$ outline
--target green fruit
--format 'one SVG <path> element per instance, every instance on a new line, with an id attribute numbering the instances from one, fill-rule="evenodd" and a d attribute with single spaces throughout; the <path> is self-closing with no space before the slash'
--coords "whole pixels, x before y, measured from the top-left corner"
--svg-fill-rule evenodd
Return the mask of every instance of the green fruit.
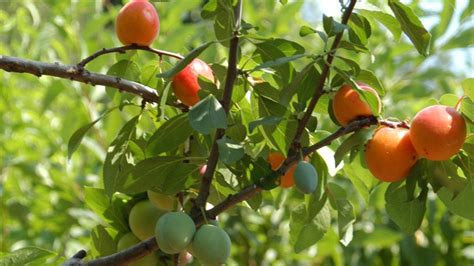
<path id="1" fill-rule="evenodd" d="M 208 224 L 204 224 L 197 231 L 194 237 L 191 248 L 187 250 L 191 250 L 193 255 L 197 258 L 204 264 L 212 264 L 210 265 L 223 264 L 227 260 L 230 254 L 231 242 L 230 238 L 224 230 L 216 226 Z"/>
<path id="2" fill-rule="evenodd" d="M 163 252 L 169 254 L 173 254 L 178 253 L 184 250 L 191 242 L 194 235 L 196 231 L 194 223 L 190 216 L 185 213 L 181 212 L 169 212 L 164 215 L 160 218 L 156 224 L 155 233 L 156 240 L 158 245 Z"/>
<path id="3" fill-rule="evenodd" d="M 316 190 L 318 183 L 318 175 L 314 166 L 309 163 L 304 161 L 300 161 L 297 166 L 294 173 L 294 179 L 296 187 L 303 193 L 308 194 L 312 193 Z"/>
<path id="4" fill-rule="evenodd" d="M 143 200 L 134 205 L 130 212 L 129 217 L 129 224 L 130 228 L 134 235 L 138 237 L 140 240 L 144 240 L 150 237 L 154 236 L 155 227 L 156 223 L 163 213 L 164 212 L 158 209 L 148 200 Z"/>
<path id="5" fill-rule="evenodd" d="M 148 190 L 147 193 L 149 200 L 158 208 L 165 211 L 171 211 L 175 209 L 175 202 L 176 202 L 175 198 L 170 196 L 155 192 L 151 190 Z"/>
<path id="6" fill-rule="evenodd" d="M 121 237 L 117 245 L 117 251 L 121 251 L 139 243 L 140 243 L 140 240 L 132 233 L 130 232 Z M 154 253 L 151 254 L 146 256 L 140 259 L 130 263 L 127 265 L 134 266 L 142 266 L 155 265 L 158 263 L 158 259 Z"/>

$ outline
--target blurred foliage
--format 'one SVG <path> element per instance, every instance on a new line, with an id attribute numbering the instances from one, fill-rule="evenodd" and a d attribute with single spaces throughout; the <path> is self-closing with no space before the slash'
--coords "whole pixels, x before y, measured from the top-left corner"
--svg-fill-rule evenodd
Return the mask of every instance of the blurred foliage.
<path id="1" fill-rule="evenodd" d="M 90 250 L 92 236 L 115 237 L 118 232 L 109 233 L 105 229 L 107 219 L 98 216 L 93 208 L 85 203 L 88 197 L 96 199 L 106 191 L 92 189 L 103 187 L 102 172 L 109 145 L 126 122 L 141 113 L 140 101 L 104 88 L 47 77 L 37 77 L 0 71 L 0 252 L 31 252 L 50 263 L 59 263 L 82 248 Z M 237 207 L 220 216 L 220 224 L 231 236 L 233 243 L 230 265 L 466 265 L 474 263 L 474 233 L 473 222 L 451 213 L 431 190 L 427 196 L 426 213 L 419 229 L 412 234 L 405 233 L 388 217 L 384 196 L 389 184 L 379 183 L 369 175 L 357 159 L 336 174 L 329 159 L 331 187 L 340 187 L 345 193 L 344 197 L 353 205 L 355 216 L 353 240 L 345 247 L 340 241 L 336 218 L 318 244 L 295 254 L 289 233 L 290 212 L 305 198 L 295 191 L 277 189 L 261 194 L 262 207 L 258 211 L 244 207 Z M 396 36 L 397 29 L 388 29 L 370 14 L 371 36 L 367 44 L 370 54 L 341 50 L 337 55 L 357 62 L 360 68 L 372 71 L 385 87 L 383 116 L 407 120 L 424 107 L 434 103 L 446 94 L 463 95 L 461 82 L 472 73 L 472 0 L 464 7 L 465 1 L 446 0 L 442 1 L 413 1 L 409 5 L 424 22 L 434 22 L 428 28 L 433 37 L 428 57 L 421 56 L 405 36 Z M 42 61 L 74 64 L 101 48 L 119 46 L 114 31 L 114 19 L 120 7 L 105 1 L 18 0 L 14 1 L 0 1 L 0 54 Z M 301 26 L 308 26 L 322 31 L 322 11 L 317 1 L 293 1 L 245 0 L 243 21 L 254 26 L 248 29 L 248 38 L 242 40 L 240 68 L 250 71 L 265 60 L 263 52 L 274 43 L 256 42 L 260 38 L 283 38 L 297 43 L 296 48 L 308 54 L 322 54 L 327 47 L 318 34 L 300 35 Z M 204 0 L 155 2 L 161 21 L 161 32 L 153 47 L 184 54 L 208 41 L 216 39 L 213 21 L 200 18 Z M 106 73 L 116 62 L 132 58 L 138 69 L 135 78 L 161 92 L 164 88 L 162 81 L 152 77 L 158 71 L 170 69 L 177 61 L 166 59 L 162 61 L 148 53 L 140 51 L 100 57 L 87 66 L 88 70 Z M 151 115 L 172 117 L 177 111 L 157 108 L 143 114 L 138 129 L 147 134 L 163 123 Z M 216 43 L 199 57 L 208 62 L 214 62 L 213 69 L 221 73 L 227 54 L 227 47 Z M 85 136 L 76 153 L 68 160 L 68 141 L 75 131 L 106 113 Z M 336 126 L 326 115 L 328 99 L 323 97 L 317 108 L 317 128 L 333 132 Z M 272 86 L 283 86 L 291 77 L 275 76 L 265 71 L 255 71 L 254 78 L 270 79 Z M 223 199 L 223 192 L 231 192 L 236 188 L 224 186 L 210 198 L 213 205 Z M 330 158 L 341 142 L 337 141 L 319 154 Z M 303 60 L 294 60 L 290 71 L 300 71 L 307 63 Z M 115 194 L 124 210 L 130 207 L 125 194 Z M 53 257 L 44 250 L 20 249 L 30 246 L 36 246 L 58 253 Z M 368 1 L 386 11 L 390 10 L 384 1 Z M 246 146 L 246 152 L 259 153 L 263 148 Z M 276 72 L 289 70 L 287 65 L 275 67 Z M 322 132 L 307 137 L 312 140 L 321 138 Z M 131 100 L 128 105 L 117 108 L 124 99 Z M 99 250 L 91 250 L 93 255 L 105 254 Z M 296 114 L 301 107 L 295 106 L 291 111 Z M 205 150 L 197 152 L 196 156 L 206 155 Z M 209 139 L 204 137 L 198 140 L 205 144 Z M 337 211 L 331 209 L 332 217 L 337 217 Z M 342 67 L 343 63 L 336 61 L 336 65 Z"/>

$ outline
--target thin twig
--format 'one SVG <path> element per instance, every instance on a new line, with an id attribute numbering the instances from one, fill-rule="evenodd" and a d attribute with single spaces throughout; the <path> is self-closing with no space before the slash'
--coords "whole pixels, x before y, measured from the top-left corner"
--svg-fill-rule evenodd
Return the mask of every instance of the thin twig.
<path id="1" fill-rule="evenodd" d="M 87 57 L 77 64 L 77 66 L 84 68 L 86 64 L 99 57 L 100 56 L 111 53 L 124 53 L 128 50 L 141 50 L 150 52 L 156 54 L 160 56 L 160 58 L 163 56 L 167 56 L 182 60 L 181 59 L 185 58 L 182 55 L 175 53 L 167 51 L 155 49 L 147 46 L 142 46 L 134 44 L 130 45 L 111 48 L 104 48 Z"/>
<path id="2" fill-rule="evenodd" d="M 47 63 L 14 57 L 0 55 L 0 68 L 8 72 L 27 73 L 40 77 L 44 75 L 73 80 L 87 84 L 96 85 L 102 85 L 117 89 L 121 92 L 123 91 L 142 97 L 146 102 L 160 103 L 160 97 L 157 92 L 153 89 L 140 83 L 113 76 L 96 73 L 88 71 L 75 65 L 68 65 L 57 63 Z M 182 109 L 187 109 L 187 107 L 179 103 L 172 103 L 169 105 Z"/>
<path id="3" fill-rule="evenodd" d="M 238 53 L 239 35 L 242 13 L 242 1 L 239 0 L 234 11 L 236 20 L 232 39 L 230 40 L 229 55 L 229 59 L 223 95 L 221 103 L 227 115 L 229 111 L 231 103 L 231 98 L 233 91 L 234 83 L 237 76 L 237 59 Z M 217 164 L 219 156 L 217 141 L 223 137 L 225 133 L 225 129 L 217 129 L 216 133 L 207 164 L 206 170 L 202 178 L 199 193 L 196 199 L 196 203 L 191 213 L 194 214 L 198 213 L 200 208 L 205 206 L 209 193 L 212 180 Z"/>

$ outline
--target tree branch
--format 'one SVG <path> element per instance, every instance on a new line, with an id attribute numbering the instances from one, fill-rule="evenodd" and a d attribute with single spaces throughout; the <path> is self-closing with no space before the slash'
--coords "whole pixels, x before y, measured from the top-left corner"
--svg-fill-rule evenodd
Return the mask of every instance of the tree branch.
<path id="1" fill-rule="evenodd" d="M 63 266 L 72 266 L 81 265 L 81 260 L 87 256 L 87 252 L 84 250 L 79 250 L 77 253 L 72 256 L 72 258 L 66 261 L 61 265 Z"/>
<path id="2" fill-rule="evenodd" d="M 238 36 L 240 28 L 242 13 L 242 1 L 239 0 L 234 11 L 236 21 L 232 39 L 230 40 L 229 57 L 228 65 L 223 95 L 221 103 L 227 115 L 229 113 L 234 83 L 237 76 L 237 62 L 239 38 Z M 200 208 L 205 206 L 205 204 L 209 195 L 210 188 L 215 170 L 217 165 L 219 154 L 217 141 L 223 137 L 225 133 L 225 129 L 217 129 L 215 137 L 208 160 L 206 171 L 203 176 L 201 182 L 200 190 L 195 202 L 196 204 L 190 214 L 196 214 L 200 212 Z"/>
<path id="3" fill-rule="evenodd" d="M 104 48 L 91 55 L 84 59 L 79 63 L 77 64 L 78 66 L 83 68 L 86 64 L 99 57 L 100 56 L 111 53 L 124 53 L 128 50 L 142 50 L 154 53 L 160 56 L 160 58 L 163 56 L 167 56 L 175 58 L 180 60 L 184 58 L 181 54 L 174 53 L 167 51 L 155 49 L 147 46 L 142 46 L 134 44 L 131 45 L 123 46 L 119 47 L 109 48 L 108 49 Z"/>
<path id="4" fill-rule="evenodd" d="M 313 112 L 316 105 L 320 98 L 324 93 L 324 85 L 326 80 L 329 76 L 330 69 L 338 47 L 341 40 L 343 36 L 344 31 L 337 34 L 329 52 L 326 59 L 326 63 L 323 68 L 319 81 L 316 87 L 315 91 L 301 120 L 299 121 L 297 129 L 288 153 L 288 157 L 277 171 L 284 173 L 283 169 L 287 169 L 291 163 L 290 157 L 297 156 L 298 151 L 300 148 L 300 140 L 306 126 Z M 355 6 L 357 0 L 351 0 L 350 4 L 345 10 L 342 19 L 341 23 L 345 25 L 347 24 Z"/>
<path id="5" fill-rule="evenodd" d="M 118 77 L 101 74 L 88 71 L 80 67 L 73 65 L 68 65 L 57 63 L 47 63 L 14 57 L 0 55 L 0 68 L 8 72 L 27 73 L 40 77 L 44 75 L 73 80 L 87 84 L 96 85 L 101 85 L 115 88 L 122 92 L 123 91 L 142 97 L 145 101 L 149 102 L 160 103 L 160 97 L 154 89 L 136 82 L 124 79 Z M 187 107 L 177 103 L 170 104 L 180 109 L 187 108 Z"/>

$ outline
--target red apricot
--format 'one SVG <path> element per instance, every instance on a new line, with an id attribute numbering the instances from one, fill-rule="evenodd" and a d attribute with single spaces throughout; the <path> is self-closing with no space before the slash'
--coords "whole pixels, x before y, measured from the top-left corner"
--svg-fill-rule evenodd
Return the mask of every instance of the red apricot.
<path id="1" fill-rule="evenodd" d="M 393 182 L 400 181 L 407 177 L 411 169 L 416 162 L 417 158 L 417 154 L 411 142 L 408 129 L 400 128 L 380 127 L 382 128 L 377 129 L 372 138 L 367 144 L 365 154 L 365 159 L 369 170 L 377 179 L 388 182 Z"/>
<path id="2" fill-rule="evenodd" d="M 426 108 L 417 113 L 411 124 L 410 133 L 411 140 L 417 152 L 420 156 L 430 160 L 440 161 L 441 160 L 447 160 L 459 151 L 463 145 L 466 138 L 466 124 L 464 119 L 461 114 L 451 107 L 440 105 L 435 105 Z"/>
<path id="3" fill-rule="evenodd" d="M 345 84 L 337 91 L 332 101 L 332 106 L 333 112 L 337 120 L 342 126 L 346 126 L 350 122 L 358 118 L 358 117 L 369 116 L 373 114 L 369 105 L 360 98 L 360 96 L 355 89 L 352 88 L 350 84 Z M 367 85 L 358 82 L 359 87 L 363 90 L 367 91 L 376 95 L 379 105 L 379 111 L 381 108 L 380 98 L 377 93 L 374 89 Z"/>
<path id="4" fill-rule="evenodd" d="M 154 41 L 158 34 L 160 27 L 160 21 L 156 10 L 153 5 L 146 0 L 133 0 L 122 7 L 116 19 L 116 34 L 120 41 L 125 45 L 136 44 L 145 46 L 149 46 Z"/>
<path id="5" fill-rule="evenodd" d="M 198 76 L 201 75 L 210 81 L 214 82 L 214 76 L 212 70 L 207 63 L 201 60 L 196 58 L 182 70 L 172 78 L 172 86 L 174 93 L 179 100 L 183 103 L 188 106 L 192 106 L 201 100 L 198 95 L 200 88 L 198 81 Z"/>

